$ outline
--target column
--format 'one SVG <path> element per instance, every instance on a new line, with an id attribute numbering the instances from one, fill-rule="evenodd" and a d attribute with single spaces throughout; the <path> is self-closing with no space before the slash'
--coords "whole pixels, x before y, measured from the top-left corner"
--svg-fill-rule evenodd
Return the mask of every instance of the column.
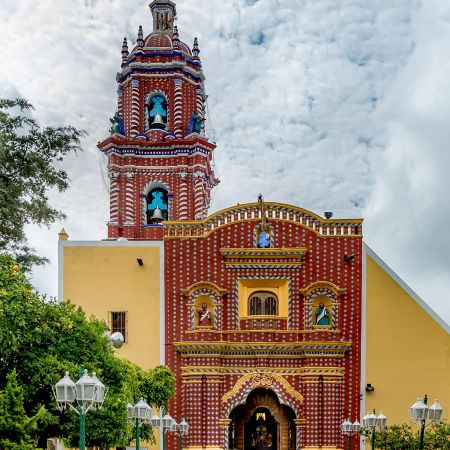
<path id="1" fill-rule="evenodd" d="M 196 109 L 200 117 L 205 118 L 204 103 L 203 99 L 204 97 L 202 88 L 199 88 L 197 89 L 196 90 Z M 204 137 L 205 127 L 205 121 L 203 120 L 201 124 L 201 135 L 203 135 Z"/>
<path id="2" fill-rule="evenodd" d="M 139 134 L 139 110 L 140 106 L 139 97 L 139 80 L 134 79 L 136 80 L 132 80 L 132 87 L 131 110 L 131 125 L 130 132 L 133 137 Z"/>
<path id="3" fill-rule="evenodd" d="M 121 87 L 119 87 L 117 91 L 118 99 L 118 111 L 119 115 L 123 118 L 123 91 Z"/>
<path id="4" fill-rule="evenodd" d="M 183 120 L 182 116 L 183 104 L 182 91 L 182 87 L 183 81 L 180 79 L 175 79 L 175 83 L 174 114 L 174 132 L 178 139 L 182 137 L 182 120 Z"/>
<path id="5" fill-rule="evenodd" d="M 179 190 L 178 211 L 178 220 L 188 220 L 188 173 L 183 172 L 178 176 L 180 177 L 179 184 Z"/>
<path id="6" fill-rule="evenodd" d="M 119 199 L 119 174 L 115 172 L 109 172 L 110 184 L 110 225 L 118 225 L 118 221 Z"/>
<path id="7" fill-rule="evenodd" d="M 193 174 L 194 176 L 194 216 L 195 220 L 202 219 L 204 212 L 204 205 L 203 182 L 203 172 L 198 171 Z"/>
<path id="8" fill-rule="evenodd" d="M 125 173 L 125 180 L 126 184 L 125 189 L 125 225 L 134 225 L 134 173 Z"/>
<path id="9" fill-rule="evenodd" d="M 229 435 L 230 433 L 229 428 L 231 423 L 231 419 L 219 419 L 219 426 L 221 427 L 222 431 L 223 440 L 222 447 L 223 450 L 229 450 L 230 446 L 229 439 Z"/>

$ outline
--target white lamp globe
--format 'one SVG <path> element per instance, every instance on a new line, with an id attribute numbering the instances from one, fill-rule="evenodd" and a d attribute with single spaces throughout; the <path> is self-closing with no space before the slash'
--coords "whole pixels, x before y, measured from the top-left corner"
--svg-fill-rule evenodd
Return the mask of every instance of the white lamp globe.
<path id="1" fill-rule="evenodd" d="M 63 409 L 69 404 L 71 404 L 75 399 L 75 384 L 69 376 L 69 372 L 65 372 L 65 376 L 55 385 L 55 394 L 56 400 L 60 408 Z"/>
<path id="2" fill-rule="evenodd" d="M 84 405 L 88 405 L 95 401 L 96 389 L 97 383 L 93 378 L 88 375 L 87 370 L 85 370 L 83 376 L 75 383 L 76 393 L 76 398 L 78 402 L 83 402 Z"/>
<path id="3" fill-rule="evenodd" d="M 428 413 L 429 420 L 438 421 L 441 419 L 443 413 L 443 409 L 438 402 L 437 398 L 434 403 L 430 407 Z"/>

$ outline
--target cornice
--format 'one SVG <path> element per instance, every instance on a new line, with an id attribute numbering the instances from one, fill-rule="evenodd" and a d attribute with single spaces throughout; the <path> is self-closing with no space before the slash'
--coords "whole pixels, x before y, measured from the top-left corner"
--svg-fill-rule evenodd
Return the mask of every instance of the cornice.
<path id="1" fill-rule="evenodd" d="M 225 266 L 229 268 L 250 268 L 270 267 L 293 268 L 300 268 L 302 264 L 302 260 L 308 250 L 304 247 L 297 248 L 221 248 L 220 252 L 225 262 Z"/>
<path id="2" fill-rule="evenodd" d="M 317 357 L 322 358 L 326 357 L 331 358 L 342 358 L 345 354 L 352 346 L 351 342 L 332 341 L 324 342 L 315 342 L 309 341 L 305 342 L 285 343 L 267 343 L 255 342 L 241 343 L 221 341 L 210 342 L 200 341 L 184 341 L 174 343 L 175 348 L 185 357 L 207 357 L 205 356 L 226 357 L 232 355 L 236 357 L 267 357 L 271 358 L 290 357 L 312 358 Z"/>

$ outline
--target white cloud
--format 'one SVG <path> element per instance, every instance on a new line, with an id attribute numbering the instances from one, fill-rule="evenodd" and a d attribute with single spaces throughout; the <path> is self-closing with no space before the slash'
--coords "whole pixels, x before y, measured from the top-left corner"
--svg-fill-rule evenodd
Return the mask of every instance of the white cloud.
<path id="1" fill-rule="evenodd" d="M 445 305 L 439 292 L 450 285 L 448 243 L 444 242 L 450 218 L 445 196 L 449 189 L 446 119 L 450 103 L 448 82 L 449 54 L 448 49 L 450 6 L 439 0 L 375 0 L 306 0 L 294 2 L 286 0 L 184 0 L 177 3 L 181 38 L 191 46 L 194 36 L 198 36 L 207 83 L 211 119 L 207 126 L 217 141 L 216 170 L 222 181 L 214 195 L 213 210 L 255 199 L 260 191 L 266 199 L 296 204 L 319 213 L 330 209 L 338 216 L 366 216 L 365 231 L 367 242 L 450 322 L 450 307 Z M 102 180 L 96 142 L 104 138 L 116 104 L 115 74 L 120 68 L 120 53 L 123 34 L 134 40 L 140 23 L 147 34 L 152 24 L 147 2 L 107 0 L 69 2 L 49 0 L 36 2 L 0 0 L 0 43 L 5 64 L 0 67 L 1 95 L 21 94 L 35 104 L 37 117 L 44 124 L 72 124 L 89 132 L 84 152 L 65 163 L 73 184 L 65 196 L 52 195 L 54 203 L 69 215 L 65 226 L 72 239 L 98 239 L 105 236 L 108 205 L 107 194 Z M 36 271 L 35 282 L 47 291 L 56 294 L 56 236 L 59 226 L 33 233 L 31 242 L 54 261 L 49 269 Z"/>

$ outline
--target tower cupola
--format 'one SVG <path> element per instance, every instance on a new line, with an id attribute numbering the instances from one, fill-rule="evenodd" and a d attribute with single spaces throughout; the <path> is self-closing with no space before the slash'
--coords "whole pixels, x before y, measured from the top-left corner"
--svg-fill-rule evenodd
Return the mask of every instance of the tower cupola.
<path id="1" fill-rule="evenodd" d="M 147 34 L 144 27 L 139 26 L 135 45 L 130 48 L 126 37 L 123 42 L 121 71 L 116 75 L 118 100 L 117 109 L 111 121 L 111 135 L 98 144 L 101 151 L 108 156 L 108 165 L 110 181 L 110 220 L 108 224 L 108 237 L 112 239 L 123 237 L 130 239 L 162 239 L 164 232 L 162 221 L 189 221 L 202 219 L 207 216 L 211 200 L 211 191 L 219 182 L 214 173 L 213 158 L 215 143 L 208 139 L 206 131 L 206 105 L 205 80 L 199 56 L 200 51 L 197 38 L 191 48 L 180 39 L 179 29 L 174 25 L 176 13 L 175 3 L 170 0 L 154 0 L 149 4 L 153 20 L 153 29 Z"/>
<path id="2" fill-rule="evenodd" d="M 173 31 L 175 16 L 176 18 L 176 4 L 169 0 L 155 0 L 149 5 L 151 10 L 153 18 L 153 31 L 163 33 L 167 32 L 171 33 Z"/>

